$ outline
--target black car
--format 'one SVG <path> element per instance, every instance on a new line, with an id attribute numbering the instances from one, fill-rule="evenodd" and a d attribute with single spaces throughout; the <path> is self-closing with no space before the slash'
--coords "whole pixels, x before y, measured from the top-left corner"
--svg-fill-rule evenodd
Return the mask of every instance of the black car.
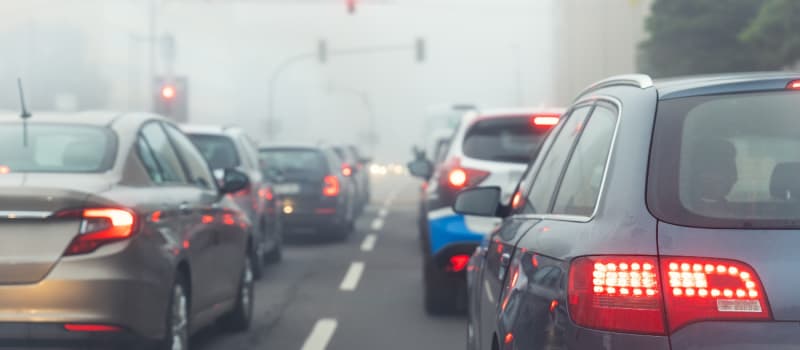
<path id="1" fill-rule="evenodd" d="M 353 181 L 343 172 L 341 159 L 332 148 L 307 146 L 270 146 L 260 148 L 259 153 L 263 171 L 270 176 L 280 180 L 273 188 L 275 195 L 280 196 L 282 202 L 280 207 L 286 232 L 311 231 L 319 235 L 343 239 L 347 237 L 353 230 L 358 208 L 357 190 Z"/>
<path id="2" fill-rule="evenodd" d="M 338 155 L 341 160 L 341 170 L 349 182 L 352 182 L 356 192 L 357 216 L 361 213 L 370 200 L 370 192 L 369 175 L 367 171 L 366 166 L 368 159 L 363 158 L 359 153 L 356 147 L 352 145 L 334 145 L 329 147 Z"/>

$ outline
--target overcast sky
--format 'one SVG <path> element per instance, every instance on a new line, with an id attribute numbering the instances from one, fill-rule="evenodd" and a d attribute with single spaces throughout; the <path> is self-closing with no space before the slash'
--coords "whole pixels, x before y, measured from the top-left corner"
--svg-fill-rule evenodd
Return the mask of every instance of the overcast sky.
<path id="1" fill-rule="evenodd" d="M 409 147 L 425 139 L 425 119 L 453 103 L 473 103 L 487 108 L 524 105 L 551 105 L 553 26 L 553 0 L 360 0 L 357 15 L 346 14 L 344 0 L 241 0 L 161 0 L 157 11 L 158 32 L 174 34 L 178 45 L 174 73 L 189 77 L 191 122 L 204 124 L 235 123 L 247 128 L 254 138 L 263 140 L 266 132 L 268 80 L 278 63 L 291 56 L 316 50 L 318 40 L 325 39 L 331 50 L 378 46 L 406 46 L 409 50 L 365 55 L 331 56 L 324 65 L 312 58 L 287 67 L 277 82 L 275 113 L 280 122 L 279 142 L 307 142 L 325 141 L 361 143 L 368 128 L 369 111 L 356 92 L 365 92 L 373 106 L 379 138 L 376 157 L 400 161 L 409 157 Z M 74 28 L 85 35 L 87 67 L 108 82 L 104 109 L 139 110 L 148 109 L 152 88 L 148 78 L 148 44 L 135 38 L 148 35 L 148 0 L 28 0 L 0 3 L 0 31 L 16 33 L 25 44 L 0 58 L 0 78 L 13 85 L 13 77 L 30 75 L 50 64 L 30 59 L 65 39 L 50 28 Z M 417 63 L 412 49 L 417 36 L 426 39 L 427 55 L 425 62 Z M 159 73 L 168 68 L 159 56 Z M 63 66 L 64 74 L 79 71 Z"/>

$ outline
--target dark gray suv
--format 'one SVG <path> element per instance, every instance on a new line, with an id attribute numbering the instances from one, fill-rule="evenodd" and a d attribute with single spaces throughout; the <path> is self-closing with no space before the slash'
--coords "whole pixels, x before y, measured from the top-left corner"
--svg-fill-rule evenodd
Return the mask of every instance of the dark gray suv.
<path id="1" fill-rule="evenodd" d="M 760 73 L 682 78 L 655 82 L 643 75 L 620 76 L 597 83 L 581 93 L 544 144 L 543 149 L 524 176 L 511 203 L 499 205 L 500 188 L 484 187 L 461 192 L 454 209 L 465 214 L 502 216 L 505 222 L 475 253 L 468 267 L 470 310 L 468 332 L 468 349 L 789 349 L 800 345 L 800 281 L 794 273 L 800 266 L 800 132 L 797 108 L 800 104 L 800 74 Z"/>

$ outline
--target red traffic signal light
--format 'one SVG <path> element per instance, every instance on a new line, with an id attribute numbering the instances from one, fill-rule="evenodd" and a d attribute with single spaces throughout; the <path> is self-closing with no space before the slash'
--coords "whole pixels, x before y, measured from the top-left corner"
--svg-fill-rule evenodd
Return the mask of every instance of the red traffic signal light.
<path id="1" fill-rule="evenodd" d="M 176 94 L 176 90 L 174 86 L 168 84 L 161 87 L 161 97 L 165 99 L 171 99 L 175 98 Z"/>
<path id="2" fill-rule="evenodd" d="M 352 14 L 356 12 L 356 1 L 358 0 L 344 0 L 346 1 L 348 13 Z"/>

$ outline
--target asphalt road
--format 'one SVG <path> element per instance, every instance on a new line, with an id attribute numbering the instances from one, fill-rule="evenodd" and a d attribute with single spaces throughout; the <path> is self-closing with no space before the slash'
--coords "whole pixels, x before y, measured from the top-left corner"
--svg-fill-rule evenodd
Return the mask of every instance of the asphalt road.
<path id="1" fill-rule="evenodd" d="M 356 231 L 344 242 L 323 241 L 316 237 L 296 237 L 285 246 L 283 262 L 268 268 L 266 275 L 256 286 L 255 322 L 249 332 L 233 334 L 211 329 L 202 332 L 193 338 L 192 347 L 198 350 L 275 349 L 287 350 L 432 349 L 465 349 L 465 320 L 463 316 L 435 317 L 426 314 L 423 307 L 421 280 L 421 260 L 415 219 L 419 183 L 405 176 L 389 175 L 372 180 L 373 201 L 357 223 Z"/>

